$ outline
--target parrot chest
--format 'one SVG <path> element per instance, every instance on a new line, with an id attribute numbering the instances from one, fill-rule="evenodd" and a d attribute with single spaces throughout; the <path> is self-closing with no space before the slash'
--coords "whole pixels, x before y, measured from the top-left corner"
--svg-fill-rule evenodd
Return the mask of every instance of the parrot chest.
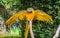
<path id="1" fill-rule="evenodd" d="M 32 14 L 27 14 L 26 16 L 27 20 L 33 20 L 35 15 L 34 13 L 30 13 Z"/>

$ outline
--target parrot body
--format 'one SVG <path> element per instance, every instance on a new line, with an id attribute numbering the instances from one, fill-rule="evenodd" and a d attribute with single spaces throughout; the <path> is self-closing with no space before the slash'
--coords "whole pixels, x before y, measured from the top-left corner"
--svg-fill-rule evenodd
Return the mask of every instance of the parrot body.
<path id="1" fill-rule="evenodd" d="M 14 23 L 17 19 L 22 20 L 27 20 L 29 21 L 33 20 L 31 21 L 36 20 L 41 21 L 46 22 L 44 21 L 48 22 L 52 22 L 53 21 L 51 17 L 52 16 L 50 16 L 44 12 L 43 12 L 39 10 L 31 10 L 28 12 L 27 11 L 23 11 L 19 12 L 12 16 L 10 17 L 12 18 L 10 18 L 5 22 L 10 25 L 14 24 Z M 26 23 L 25 36 L 25 38 L 27 38 L 29 28 L 29 24 Z M 30 11 L 32 12 L 30 13 L 29 14 Z"/>

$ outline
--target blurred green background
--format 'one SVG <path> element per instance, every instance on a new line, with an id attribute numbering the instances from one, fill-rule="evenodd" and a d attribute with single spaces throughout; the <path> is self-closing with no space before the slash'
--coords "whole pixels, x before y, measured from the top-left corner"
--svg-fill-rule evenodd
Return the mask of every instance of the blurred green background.
<path id="1" fill-rule="evenodd" d="M 3 17 L 5 21 L 9 18 L 11 17 L 9 16 L 11 16 L 18 12 L 22 10 L 26 10 L 26 9 L 31 7 L 32 8 L 40 10 L 45 12 L 51 16 L 53 20 L 53 22 L 51 23 L 42 22 L 38 21 L 34 21 L 33 26 L 33 30 L 35 37 L 36 38 L 52 38 L 54 35 L 58 26 L 60 23 L 60 0 L 0 0 L 0 13 L 1 17 Z M 23 33 L 24 35 L 25 26 L 26 25 L 22 26 L 21 32 L 22 31 L 21 33 L 23 34 L 19 34 L 23 37 L 21 38 L 24 38 L 23 35 L 24 37 Z M 28 38 L 30 38 L 30 34 L 29 32 Z M 24 23 L 24 22 L 23 21 L 23 23 Z"/>

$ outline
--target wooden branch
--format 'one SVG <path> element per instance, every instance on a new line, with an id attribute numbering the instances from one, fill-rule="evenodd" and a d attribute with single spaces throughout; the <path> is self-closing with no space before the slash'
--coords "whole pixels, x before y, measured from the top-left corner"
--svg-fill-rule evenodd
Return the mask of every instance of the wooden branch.
<path id="1" fill-rule="evenodd" d="M 29 21 L 30 28 L 30 32 L 31 38 L 34 38 L 34 35 L 32 29 L 32 21 Z"/>
<path id="2" fill-rule="evenodd" d="M 60 29 L 60 25 L 59 25 L 54 36 L 52 37 L 54 38 L 58 38 Z"/>

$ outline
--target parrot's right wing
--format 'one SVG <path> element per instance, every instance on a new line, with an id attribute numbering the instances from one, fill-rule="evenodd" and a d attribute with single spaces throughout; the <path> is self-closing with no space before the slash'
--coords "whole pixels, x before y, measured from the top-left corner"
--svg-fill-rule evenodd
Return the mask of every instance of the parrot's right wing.
<path id="1" fill-rule="evenodd" d="M 18 19 L 20 20 L 24 20 L 25 16 L 25 11 L 21 11 L 17 13 L 10 17 L 6 22 L 6 24 L 11 25 Z"/>

